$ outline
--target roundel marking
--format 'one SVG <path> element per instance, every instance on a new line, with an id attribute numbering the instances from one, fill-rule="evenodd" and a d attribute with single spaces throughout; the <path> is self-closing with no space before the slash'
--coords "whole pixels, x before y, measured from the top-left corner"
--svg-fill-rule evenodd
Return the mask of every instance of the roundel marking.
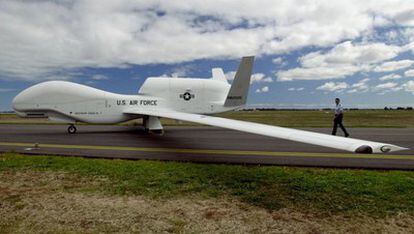
<path id="1" fill-rule="evenodd" d="M 191 98 L 191 94 L 188 92 L 187 92 L 183 94 L 183 99 L 187 101 L 189 101 Z"/>

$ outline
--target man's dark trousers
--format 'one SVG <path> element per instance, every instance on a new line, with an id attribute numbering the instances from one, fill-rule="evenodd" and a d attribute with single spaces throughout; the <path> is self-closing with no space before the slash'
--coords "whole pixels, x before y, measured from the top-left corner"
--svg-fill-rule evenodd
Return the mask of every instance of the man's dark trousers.
<path id="1" fill-rule="evenodd" d="M 334 119 L 334 123 L 332 133 L 332 135 L 336 135 L 337 131 L 337 130 L 338 124 L 339 126 L 342 130 L 344 132 L 345 136 L 348 136 L 349 135 L 342 123 L 343 119 L 343 114 L 338 114 L 340 115 L 336 115 Z"/>

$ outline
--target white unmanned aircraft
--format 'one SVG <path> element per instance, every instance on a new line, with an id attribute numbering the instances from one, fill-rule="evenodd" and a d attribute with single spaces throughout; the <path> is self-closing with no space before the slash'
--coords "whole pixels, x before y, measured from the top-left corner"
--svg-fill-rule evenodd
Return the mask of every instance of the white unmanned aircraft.
<path id="1" fill-rule="evenodd" d="M 383 153 L 407 149 L 395 145 L 370 141 L 348 138 L 306 131 L 235 120 L 204 115 L 218 113 L 233 110 L 246 104 L 254 58 L 254 56 L 242 58 L 233 82 L 229 85 L 221 68 L 212 68 L 212 78 L 208 79 L 151 77 L 146 80 L 140 89 L 138 95 L 125 95 L 112 93 L 79 84 L 63 81 L 49 81 L 38 84 L 24 90 L 15 97 L 12 104 L 15 111 L 22 117 L 35 117 L 44 116 L 53 121 L 69 123 L 68 133 L 75 133 L 77 128 L 73 125 L 77 122 L 98 123 L 117 123 L 138 118 L 143 118 L 143 125 L 148 131 L 162 132 L 163 128 L 159 119 L 166 118 L 192 122 L 273 137 L 338 149 L 359 153 Z"/>

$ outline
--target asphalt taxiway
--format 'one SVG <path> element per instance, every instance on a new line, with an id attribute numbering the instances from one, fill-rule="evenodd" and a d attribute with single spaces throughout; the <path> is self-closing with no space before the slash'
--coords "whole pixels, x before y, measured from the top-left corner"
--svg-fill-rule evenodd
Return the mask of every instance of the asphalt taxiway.
<path id="1" fill-rule="evenodd" d="M 217 128 L 200 126 L 196 127 L 165 127 L 165 135 L 146 134 L 140 127 L 80 125 L 76 134 L 68 134 L 64 125 L 21 125 L 0 124 L 0 152 L 18 152 L 28 154 L 42 154 L 107 158 L 144 159 L 185 161 L 211 163 L 271 164 L 277 165 L 298 166 L 335 167 L 358 168 L 394 169 L 414 170 L 414 128 L 358 128 L 350 129 L 353 138 L 357 138 L 389 143 L 409 148 L 411 149 L 390 154 L 373 154 L 369 155 L 355 154 L 327 148 L 240 132 Z M 322 128 L 308 128 L 307 130 L 330 134 L 330 129 Z"/>

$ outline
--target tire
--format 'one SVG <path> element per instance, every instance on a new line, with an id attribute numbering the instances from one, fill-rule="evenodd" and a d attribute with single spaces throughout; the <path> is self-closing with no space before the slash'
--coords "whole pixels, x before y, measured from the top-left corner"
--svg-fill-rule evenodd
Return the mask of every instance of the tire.
<path id="1" fill-rule="evenodd" d="M 77 130 L 75 126 L 74 125 L 70 125 L 67 130 L 69 134 L 75 134 Z"/>
<path id="2" fill-rule="evenodd" d="M 149 132 L 153 134 L 160 135 L 162 135 L 160 136 L 164 135 L 164 130 L 162 129 L 158 129 L 154 130 L 150 130 Z"/>

